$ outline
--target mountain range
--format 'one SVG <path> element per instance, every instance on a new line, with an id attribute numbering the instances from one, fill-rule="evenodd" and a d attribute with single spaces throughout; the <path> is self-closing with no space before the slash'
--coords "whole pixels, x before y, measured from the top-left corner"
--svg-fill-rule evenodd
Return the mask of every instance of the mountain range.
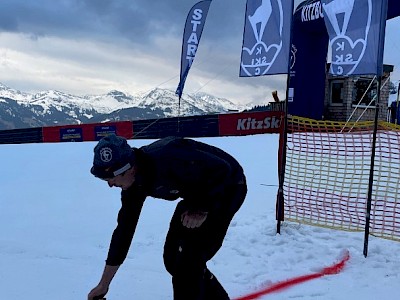
<path id="1" fill-rule="evenodd" d="M 237 105 L 228 100 L 203 93 L 187 94 L 182 95 L 179 109 L 178 104 L 178 98 L 172 90 L 156 88 L 148 92 L 131 95 L 120 91 L 114 90 L 102 95 L 89 95 L 79 96 L 52 90 L 35 93 L 26 93 L 8 87 L 0 83 L 0 130 L 73 124 L 94 123 L 112 121 L 119 121 L 145 119 L 153 119 L 169 117 L 222 113 L 230 111 L 241 111 L 249 107 Z"/>

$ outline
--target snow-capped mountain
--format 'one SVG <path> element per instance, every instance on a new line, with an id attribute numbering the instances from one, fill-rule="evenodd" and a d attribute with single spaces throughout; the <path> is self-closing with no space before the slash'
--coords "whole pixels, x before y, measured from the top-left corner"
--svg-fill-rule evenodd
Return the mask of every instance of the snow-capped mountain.
<path id="1" fill-rule="evenodd" d="M 53 90 L 39 92 L 34 94 L 26 93 L 10 88 L 0 83 L 0 130 L 9 129 L 85 123 L 160 118 L 178 116 L 184 116 L 226 112 L 230 110 L 242 110 L 246 108 L 236 105 L 228 100 L 203 93 L 198 93 L 190 95 L 184 94 L 181 99 L 179 110 L 178 103 L 178 98 L 172 90 L 156 88 L 146 93 L 131 95 L 115 90 L 103 95 L 93 95 L 77 96 Z"/>

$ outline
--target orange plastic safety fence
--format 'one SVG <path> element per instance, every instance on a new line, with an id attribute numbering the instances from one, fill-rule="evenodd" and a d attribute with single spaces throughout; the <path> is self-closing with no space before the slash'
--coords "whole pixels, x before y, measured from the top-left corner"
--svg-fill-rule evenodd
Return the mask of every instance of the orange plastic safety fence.
<path id="1" fill-rule="evenodd" d="M 284 184 L 284 210 L 285 220 L 293 221 L 344 230 L 357 231 L 364 231 L 365 222 L 371 164 L 373 129 L 373 122 L 347 123 L 324 121 L 318 121 L 295 117 L 291 117 L 288 121 L 288 128 L 285 175 Z M 373 176 L 372 205 L 370 227 L 370 234 L 377 236 L 400 241 L 400 127 L 387 123 L 381 122 L 378 127 Z"/>

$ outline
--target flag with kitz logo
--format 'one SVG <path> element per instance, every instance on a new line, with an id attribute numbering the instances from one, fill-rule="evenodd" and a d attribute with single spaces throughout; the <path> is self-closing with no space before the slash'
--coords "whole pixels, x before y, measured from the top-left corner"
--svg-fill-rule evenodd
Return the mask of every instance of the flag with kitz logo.
<path id="1" fill-rule="evenodd" d="M 345 76 L 350 75 L 375 74 L 379 76 L 383 73 L 383 56 L 388 0 L 321 0 L 325 23 L 329 36 L 329 46 L 331 54 L 331 62 L 330 73 L 332 74 Z"/>
<path id="2" fill-rule="evenodd" d="M 194 5 L 189 12 L 186 21 L 184 30 L 182 46 L 181 63 L 180 81 L 177 88 L 176 93 L 180 99 L 182 95 L 186 79 L 196 54 L 202 33 L 208 12 L 211 0 L 207 1 L 201 1 Z"/>
<path id="3" fill-rule="evenodd" d="M 293 10 L 293 0 L 247 0 L 241 59 L 240 71 L 239 76 L 244 77 L 289 73 L 289 69 L 291 42 L 291 26 Z"/>

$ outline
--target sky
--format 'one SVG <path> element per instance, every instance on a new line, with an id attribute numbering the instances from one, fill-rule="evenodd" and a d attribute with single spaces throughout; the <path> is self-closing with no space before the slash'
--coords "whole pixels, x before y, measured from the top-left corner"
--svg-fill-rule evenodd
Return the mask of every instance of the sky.
<path id="1" fill-rule="evenodd" d="M 59 300 L 84 299 L 100 278 L 120 203 L 120 191 L 93 177 L 90 172 L 94 142 L 71 143 L 0 145 L 3 175 L 0 184 L 0 283 L 1 299 L 14 300 L 28 299 L 32 300 L 55 299 Z M 243 205 L 232 221 L 222 248 L 207 265 L 218 278 L 233 299 L 253 293 L 300 276 L 316 274 L 323 269 L 340 262 L 346 252 L 351 256 L 340 273 L 321 277 L 257 298 L 263 300 L 298 300 L 397 299 L 400 276 L 399 242 L 370 237 L 368 257 L 363 256 L 364 232 L 346 232 L 288 222 L 282 223 L 281 234 L 276 234 L 275 203 L 278 182 L 277 169 L 278 134 L 264 134 L 251 136 L 235 137 L 203 138 L 198 140 L 220 147 L 235 156 L 244 168 L 248 181 L 249 192 Z M 169 274 L 165 271 L 162 260 L 163 242 L 177 201 L 172 202 L 148 198 L 145 203 L 128 257 L 113 280 L 107 299 L 172 300 L 172 288 Z M 129 140 L 130 145 L 137 147 L 147 144 L 152 140 Z"/>
<path id="2" fill-rule="evenodd" d="M 119 90 L 129 94 L 148 91 L 157 87 L 175 90 L 179 82 L 180 62 L 184 24 L 189 10 L 198 1 L 178 0 L 137 0 L 133 1 L 123 0 L 38 0 L 34 1 L 18 0 L 1 0 L 0 8 L 0 82 L 12 88 L 25 92 L 36 92 L 52 89 L 77 95 L 96 94 L 104 94 L 112 90 Z M 284 98 L 286 86 L 286 75 L 279 75 L 245 78 L 239 76 L 239 68 L 243 34 L 246 0 L 212 0 L 206 23 L 196 57 L 185 86 L 184 93 L 203 92 L 228 99 L 237 104 L 268 104 L 272 99 L 271 93 L 274 89 Z M 400 42 L 397 37 L 400 26 L 400 18 L 387 22 L 384 63 L 395 65 L 393 81 L 400 80 Z M 303 1 L 295 0 L 295 5 Z"/>

